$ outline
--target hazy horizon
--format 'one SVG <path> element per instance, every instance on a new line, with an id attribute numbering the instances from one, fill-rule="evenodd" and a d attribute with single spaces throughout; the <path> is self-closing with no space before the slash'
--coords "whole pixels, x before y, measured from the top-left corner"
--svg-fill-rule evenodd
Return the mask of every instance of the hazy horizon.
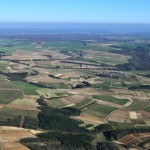
<path id="1" fill-rule="evenodd" d="M 73 1 L 63 0 L 54 0 L 56 1 L 50 0 L 17 0 L 9 1 L 11 0 L 6 0 L 1 2 L 0 9 L 0 27 L 1 33 L 14 34 L 25 34 L 26 29 L 26 34 L 41 33 L 47 34 L 52 33 L 99 33 L 121 33 L 119 34 L 126 33 L 150 33 L 150 16 L 149 18 L 150 11 L 149 7 L 150 5 L 150 1 L 146 0 L 124 0 L 120 1 L 116 0 L 107 0 L 103 1 L 97 0 L 92 1 L 90 0 L 77 0 Z M 32 30 L 34 31 L 27 32 L 27 30 Z M 18 30 L 15 32 L 11 30 Z"/>
<path id="2" fill-rule="evenodd" d="M 0 27 L 1 33 L 7 33 L 11 32 L 14 34 L 21 34 L 25 33 L 22 31 L 27 30 L 33 30 L 30 32 L 26 32 L 26 34 L 41 33 L 81 33 L 120 33 L 150 33 L 150 24 L 131 24 L 123 23 L 125 24 L 113 23 L 0 23 Z M 18 32 L 15 31 L 15 32 L 12 30 L 17 30 Z"/>

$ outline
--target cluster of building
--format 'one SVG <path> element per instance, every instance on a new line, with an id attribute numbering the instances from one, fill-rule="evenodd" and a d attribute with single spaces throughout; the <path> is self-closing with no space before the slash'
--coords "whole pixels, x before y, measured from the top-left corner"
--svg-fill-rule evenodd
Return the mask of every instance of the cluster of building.
<path id="1" fill-rule="evenodd" d="M 66 55 L 76 57 L 78 56 L 83 57 L 85 54 L 86 53 L 80 50 L 62 50 L 61 52 Z"/>
<path id="2" fill-rule="evenodd" d="M 124 73 L 121 71 L 107 70 L 108 71 L 103 71 L 96 74 L 98 76 L 104 77 L 117 78 L 136 78 L 136 76 L 134 75 Z"/>

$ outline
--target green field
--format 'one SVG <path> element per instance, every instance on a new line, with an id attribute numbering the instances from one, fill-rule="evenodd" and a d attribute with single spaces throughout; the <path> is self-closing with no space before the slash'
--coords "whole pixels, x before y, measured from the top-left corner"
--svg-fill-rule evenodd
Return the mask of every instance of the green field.
<path id="1" fill-rule="evenodd" d="M 32 99 L 19 99 L 15 100 L 11 103 L 19 105 L 23 105 L 36 106 L 34 107 L 38 106 L 37 102 L 35 101 L 30 100 Z"/>
<path id="2" fill-rule="evenodd" d="M 13 90 L 6 89 L 4 90 L 0 90 L 0 103 L 3 104 L 7 104 L 17 99 L 18 98 L 22 97 L 23 95 L 23 94 L 21 90 L 15 90 L 11 89 Z"/>
<path id="3" fill-rule="evenodd" d="M 39 87 L 33 85 L 25 82 L 17 81 L 15 81 L 13 82 L 15 87 L 21 89 L 25 95 L 37 95 L 36 89 L 37 91 L 39 89 Z"/>
<path id="4" fill-rule="evenodd" d="M 123 60 L 125 61 L 115 59 L 111 59 L 111 61 L 109 58 L 105 58 L 101 57 L 102 58 L 97 57 L 95 58 L 89 58 L 87 59 L 86 57 L 86 61 L 93 61 L 98 63 L 101 64 L 103 63 L 108 64 L 114 65 L 127 63 L 129 61 L 125 60 L 127 61 Z"/>
<path id="5" fill-rule="evenodd" d="M 56 95 L 54 96 L 59 97 L 55 94 L 65 92 L 67 90 L 65 89 L 52 89 L 44 88 L 40 88 L 35 91 L 40 95 L 49 95 L 54 94 Z"/>
<path id="6" fill-rule="evenodd" d="M 7 77 L 7 76 L 0 74 L 0 82 L 2 82 L 6 81 Z"/>
<path id="7" fill-rule="evenodd" d="M 87 107 L 88 108 L 84 111 L 82 112 L 85 113 L 86 113 L 93 116 L 100 117 L 104 118 L 105 117 L 111 112 L 116 109 L 112 107 L 111 107 L 98 104 L 95 103 L 91 105 Z"/>
<path id="8" fill-rule="evenodd" d="M 23 110 L 11 108 L 5 108 L 7 107 L 0 109 L 0 116 L 1 120 L 11 119 L 15 118 L 19 116 L 25 116 L 34 118 L 37 117 L 37 116 L 39 112 L 40 111 L 34 110 Z"/>
<path id="9" fill-rule="evenodd" d="M 0 60 L 0 70 L 4 70 L 2 71 L 6 70 L 7 65 L 8 67 L 8 62 L 1 62 Z"/>
<path id="10" fill-rule="evenodd" d="M 104 100 L 102 101 L 112 102 L 113 103 L 122 105 L 128 102 L 128 100 L 126 99 L 118 99 L 114 97 L 110 96 L 97 95 L 93 95 L 94 100 L 95 99 Z"/>
<path id="11" fill-rule="evenodd" d="M 116 123 L 114 125 L 113 123 L 113 127 L 117 130 L 126 129 L 132 129 L 136 127 L 132 124 L 122 124 Z"/>
<path id="12" fill-rule="evenodd" d="M 48 87 L 52 89 L 69 89 L 70 87 L 64 83 L 58 83 L 56 84 L 48 84 Z"/>
<path id="13" fill-rule="evenodd" d="M 150 106 L 146 107 L 145 106 L 144 110 L 150 112 Z"/>
<path id="14" fill-rule="evenodd" d="M 130 72 L 134 74 L 143 75 L 150 74 L 150 71 L 148 70 L 136 70 L 128 72 L 130 73 Z"/>
<path id="15" fill-rule="evenodd" d="M 134 100 L 132 104 L 129 106 L 125 108 L 123 108 L 123 110 L 132 111 L 137 111 L 142 109 L 149 105 L 149 102 L 145 102 L 137 100 Z"/>
<path id="16" fill-rule="evenodd" d="M 48 48 L 54 50 L 59 50 L 57 49 L 62 50 L 66 50 L 67 49 L 74 50 L 78 49 L 81 50 L 87 47 L 80 42 L 72 41 L 50 41 L 48 42 L 44 42 L 42 45 L 43 48 Z"/>
<path id="17" fill-rule="evenodd" d="M 71 94 L 64 92 L 59 92 L 61 93 L 56 93 L 57 96 L 60 97 L 70 96 Z"/>
<path id="18" fill-rule="evenodd" d="M 59 98 L 52 98 L 48 100 L 56 107 L 62 107 L 66 105 L 66 104 L 62 102 Z"/>
<path id="19" fill-rule="evenodd" d="M 79 108 L 89 103 L 90 101 L 91 103 L 91 99 L 85 98 L 87 99 L 85 99 L 82 101 L 78 103 L 77 102 L 75 106 L 73 107 L 78 108 Z"/>
<path id="20" fill-rule="evenodd" d="M 15 89 L 13 88 L 18 89 L 18 87 L 15 87 L 12 82 L 6 81 L 1 81 L 0 84 L 0 88 L 3 89 L 7 88 L 8 89 Z"/>

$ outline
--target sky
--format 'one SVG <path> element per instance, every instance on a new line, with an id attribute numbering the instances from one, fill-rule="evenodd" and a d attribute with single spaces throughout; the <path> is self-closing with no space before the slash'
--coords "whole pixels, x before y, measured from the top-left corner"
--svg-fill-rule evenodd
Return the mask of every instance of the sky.
<path id="1" fill-rule="evenodd" d="M 0 0 L 0 23 L 6 22 L 39 22 L 43 23 L 52 22 L 60 22 L 87 23 L 150 23 L 150 0 Z"/>

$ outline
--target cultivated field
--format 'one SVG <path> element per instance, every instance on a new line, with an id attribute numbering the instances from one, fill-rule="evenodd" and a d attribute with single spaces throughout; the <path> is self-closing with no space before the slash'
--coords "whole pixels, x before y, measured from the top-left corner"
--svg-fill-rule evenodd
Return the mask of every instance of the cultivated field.
<path id="1" fill-rule="evenodd" d="M 4 127 L 0 126 L 0 147 L 5 150 L 14 149 L 27 150 L 28 148 L 19 143 L 19 139 L 27 137 L 35 137 L 34 133 L 40 129 L 57 132 L 56 134 L 68 135 L 72 130 L 71 137 L 75 136 L 81 132 L 86 135 L 92 135 L 95 141 L 106 141 L 103 131 L 116 130 L 114 131 L 140 128 L 145 127 L 150 128 L 150 70 L 142 67 L 147 67 L 149 63 L 143 64 L 145 56 L 149 60 L 147 50 L 150 50 L 148 42 L 138 43 L 135 37 L 125 36 L 107 36 L 101 38 L 102 35 L 97 35 L 95 39 L 83 40 L 63 40 L 58 41 L 47 39 L 27 39 L 23 40 L 13 39 L 0 39 L 0 122 L 1 125 L 9 125 Z M 138 144 L 150 138 L 149 133 L 142 133 L 138 134 L 128 134 L 115 142 L 118 144 Z M 28 128 L 38 129 L 32 131 L 28 129 L 8 127 L 13 125 Z M 142 50 L 145 50 L 145 55 L 140 54 Z M 43 118 L 44 125 L 40 122 Z M 67 137 L 65 140 L 72 139 Z M 88 34 L 86 38 L 91 37 Z M 143 55 L 142 61 L 140 60 Z M 89 132 L 85 130 L 90 130 Z"/>
<path id="2" fill-rule="evenodd" d="M 35 132 L 34 131 L 21 128 L 13 127 L 1 126 L 0 129 L 0 148 L 4 150 L 29 150 L 28 148 L 19 143 L 19 140 L 25 138 L 30 137 L 34 137 L 32 138 L 36 137 L 34 133 L 38 133 L 37 131 Z"/>

